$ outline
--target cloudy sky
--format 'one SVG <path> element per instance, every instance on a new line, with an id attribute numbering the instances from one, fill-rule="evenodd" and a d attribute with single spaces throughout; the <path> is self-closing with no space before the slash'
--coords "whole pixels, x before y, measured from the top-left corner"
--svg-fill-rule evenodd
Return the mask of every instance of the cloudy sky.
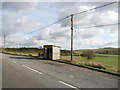
<path id="1" fill-rule="evenodd" d="M 3 36 L 6 36 L 6 46 L 9 47 L 37 47 L 44 45 L 48 45 L 47 44 L 60 46 L 63 49 L 70 49 L 70 18 L 68 18 L 60 22 L 43 29 L 39 29 L 54 22 L 67 16 L 68 15 L 72 14 L 86 10 L 88 10 L 97 6 L 103 5 L 111 2 L 2 2 L 2 7 L 0 12 L 1 16 L 0 18 L 1 20 L 0 25 L 1 23 L 2 28 L 0 27 L 2 34 L 0 34 L 0 45 L 3 45 L 2 40 Z M 119 16 L 118 9 L 118 3 L 116 3 L 99 9 L 93 10 L 93 11 L 80 14 L 74 16 L 74 49 L 81 49 L 94 48 L 113 47 L 117 47 L 118 45 L 118 24 L 114 25 L 102 27 L 84 28 L 98 25 L 102 25 L 113 24 L 118 23 L 118 14 Z M 34 32 L 33 33 L 29 33 L 32 32 Z M 37 31 L 35 32 L 32 31 Z"/>

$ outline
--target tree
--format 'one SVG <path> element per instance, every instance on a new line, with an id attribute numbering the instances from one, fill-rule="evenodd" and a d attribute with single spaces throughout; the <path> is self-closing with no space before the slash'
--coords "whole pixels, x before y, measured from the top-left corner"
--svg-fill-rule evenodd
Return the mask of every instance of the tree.
<path id="1" fill-rule="evenodd" d="M 93 51 L 89 50 L 85 50 L 81 52 L 83 53 L 79 56 L 85 57 L 87 60 L 88 62 L 91 58 L 92 60 L 95 55 Z"/>

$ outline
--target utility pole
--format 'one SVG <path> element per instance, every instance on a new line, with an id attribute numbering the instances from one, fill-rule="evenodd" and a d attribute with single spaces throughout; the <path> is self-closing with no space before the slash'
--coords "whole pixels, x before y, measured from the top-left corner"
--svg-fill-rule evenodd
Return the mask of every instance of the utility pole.
<path id="1" fill-rule="evenodd" d="M 73 59 L 73 15 L 71 15 L 71 62 Z"/>
<path id="2" fill-rule="evenodd" d="M 6 39 L 5 41 L 6 37 L 4 34 L 4 52 L 5 50 L 5 46 L 6 48 L 5 43 L 6 45 Z"/>

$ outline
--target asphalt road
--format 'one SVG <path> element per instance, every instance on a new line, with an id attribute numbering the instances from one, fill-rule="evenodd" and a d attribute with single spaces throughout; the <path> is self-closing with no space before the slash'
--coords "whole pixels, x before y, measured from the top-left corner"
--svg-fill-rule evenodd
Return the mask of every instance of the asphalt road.
<path id="1" fill-rule="evenodd" d="M 28 58 L 30 57 L 18 56 L 12 55 L 2 54 L 2 88 L 76 88 L 74 89 L 83 88 L 117 88 L 118 86 L 118 77 L 113 75 L 106 74 L 104 73 L 91 70 L 70 65 L 53 61 L 47 60 Z"/>

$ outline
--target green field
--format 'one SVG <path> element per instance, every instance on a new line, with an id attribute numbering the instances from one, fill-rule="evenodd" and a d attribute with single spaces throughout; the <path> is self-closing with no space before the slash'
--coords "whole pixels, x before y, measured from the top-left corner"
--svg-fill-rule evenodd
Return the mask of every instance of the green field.
<path id="1" fill-rule="evenodd" d="M 118 70 L 118 55 L 114 55 L 100 54 L 96 54 L 94 58 L 88 62 L 92 62 L 99 63 L 106 67 L 108 71 L 113 72 L 117 72 Z M 73 56 L 74 59 L 72 60 L 76 60 L 82 62 L 80 61 L 85 61 L 85 58 L 84 58 L 80 56 Z M 66 59 L 70 59 L 70 56 L 61 56 L 61 57 Z"/>

